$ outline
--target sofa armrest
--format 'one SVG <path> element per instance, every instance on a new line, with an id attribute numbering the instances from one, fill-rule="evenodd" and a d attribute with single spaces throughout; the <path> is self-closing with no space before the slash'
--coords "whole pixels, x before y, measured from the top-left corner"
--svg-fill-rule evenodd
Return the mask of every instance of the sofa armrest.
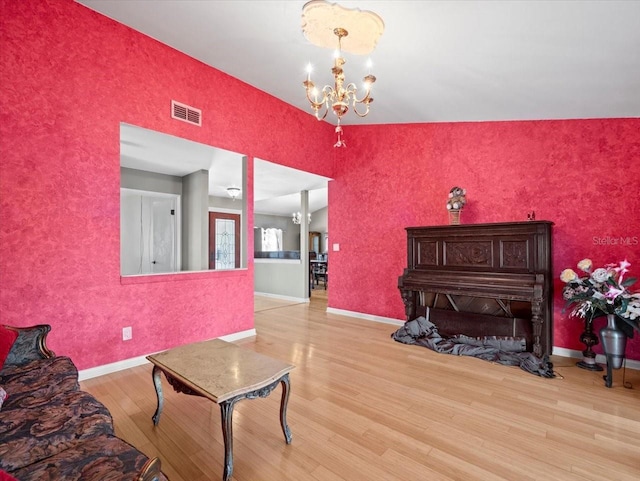
<path id="1" fill-rule="evenodd" d="M 33 360 L 49 358 L 55 357 L 55 353 L 46 347 L 46 338 L 52 327 L 48 325 L 42 324 L 28 327 L 17 327 L 5 325 L 6 328 L 17 332 L 18 336 L 11 349 L 4 364 L 7 365 L 21 365 Z"/>
<path id="2" fill-rule="evenodd" d="M 135 481 L 158 481 L 166 479 L 161 473 L 161 461 L 157 456 L 148 460 L 143 467 Z"/>

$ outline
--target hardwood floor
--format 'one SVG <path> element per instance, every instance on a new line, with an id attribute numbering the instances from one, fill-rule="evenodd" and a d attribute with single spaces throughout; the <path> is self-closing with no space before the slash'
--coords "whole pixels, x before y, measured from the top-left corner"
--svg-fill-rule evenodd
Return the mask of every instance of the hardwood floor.
<path id="1" fill-rule="evenodd" d="M 311 302 L 296 304 L 268 298 L 256 299 L 256 337 L 237 342 L 242 346 L 297 365 L 292 372 L 288 419 L 293 436 L 292 445 L 286 445 L 279 424 L 280 387 L 266 398 L 238 402 L 234 415 L 234 481 L 296 480 L 325 481 L 507 480 L 512 481 L 638 481 L 640 477 L 640 371 L 626 370 L 626 379 L 635 389 L 622 388 L 622 371 L 615 371 L 614 387 L 605 389 L 601 375 L 576 368 L 574 359 L 554 357 L 557 379 L 542 379 L 518 369 L 474 359 L 435 353 L 421 347 L 399 344 L 389 338 L 396 326 L 325 313 L 326 297 L 312 295 Z M 156 407 L 150 364 L 82 382 L 82 388 L 96 395 L 113 413 L 117 433 L 149 455 L 161 457 L 164 472 L 171 481 L 221 480 L 224 459 L 219 407 L 206 399 L 175 393 L 163 378 L 165 405 L 160 425 L 154 429 L 151 419 Z"/>

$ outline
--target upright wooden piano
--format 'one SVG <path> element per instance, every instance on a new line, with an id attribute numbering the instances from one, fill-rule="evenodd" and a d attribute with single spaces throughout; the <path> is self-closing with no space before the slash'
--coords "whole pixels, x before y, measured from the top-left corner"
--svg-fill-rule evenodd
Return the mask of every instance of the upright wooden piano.
<path id="1" fill-rule="evenodd" d="M 446 226 L 407 227 L 407 266 L 398 280 L 398 285 L 405 307 L 407 321 L 429 312 L 441 332 L 452 334 L 525 337 L 529 350 L 539 356 L 551 353 L 553 342 L 553 293 L 551 239 L 552 223 L 547 221 L 527 221 L 521 222 Z"/>

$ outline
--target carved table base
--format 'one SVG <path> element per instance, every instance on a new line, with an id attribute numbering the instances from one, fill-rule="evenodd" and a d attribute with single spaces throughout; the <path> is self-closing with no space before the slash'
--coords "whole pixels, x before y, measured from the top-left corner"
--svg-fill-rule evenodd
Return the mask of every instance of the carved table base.
<path id="1" fill-rule="evenodd" d="M 282 394 L 280 408 L 280 421 L 286 444 L 292 444 L 292 435 L 286 419 L 286 415 L 290 389 L 289 373 L 285 373 L 281 378 L 268 385 L 259 389 L 240 394 L 219 403 L 221 411 L 222 428 L 225 451 L 223 481 L 227 481 L 232 477 L 233 469 L 233 445 L 232 422 L 234 406 L 239 400 L 248 399 L 265 398 L 275 389 L 278 384 L 282 384 Z M 164 404 L 161 377 L 162 369 L 154 365 L 152 374 L 157 396 L 157 408 L 152 418 L 154 425 L 158 425 Z M 165 376 L 176 392 L 200 396 L 201 394 L 193 390 L 175 378 L 165 372 Z"/>
<path id="2" fill-rule="evenodd" d="M 273 383 L 261 389 L 236 396 L 220 403 L 222 427 L 225 450 L 225 456 L 223 480 L 227 481 L 231 478 L 233 471 L 233 448 L 232 421 L 233 411 L 235 403 L 243 399 L 254 399 L 260 397 L 264 398 L 270 394 L 278 384 L 282 384 L 282 394 L 280 410 L 280 420 L 285 439 L 286 444 L 291 444 L 292 440 L 292 435 L 286 420 L 286 413 L 289 395 L 290 386 L 288 373 L 281 378 L 277 380 Z"/>
<path id="3" fill-rule="evenodd" d="M 290 391 L 289 373 L 295 366 L 219 339 L 214 339 L 181 346 L 146 357 L 153 365 L 152 377 L 157 396 L 157 408 L 152 418 L 154 425 L 158 425 L 164 405 L 164 401 L 161 378 L 161 372 L 176 392 L 203 397 L 219 405 L 221 412 L 221 424 L 225 451 L 223 477 L 223 481 L 228 481 L 233 475 L 233 413 L 235 404 L 244 399 L 266 398 L 279 384 L 283 385 L 280 407 L 280 421 L 286 444 L 291 444 L 292 436 L 286 418 L 287 407 Z"/>

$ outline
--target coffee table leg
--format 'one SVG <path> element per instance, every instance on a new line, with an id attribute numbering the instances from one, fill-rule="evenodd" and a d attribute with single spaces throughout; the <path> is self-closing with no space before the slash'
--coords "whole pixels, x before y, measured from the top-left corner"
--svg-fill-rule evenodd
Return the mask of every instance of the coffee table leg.
<path id="1" fill-rule="evenodd" d="M 164 403 L 163 396 L 161 378 L 161 371 L 158 367 L 154 365 L 152 373 L 153 381 L 155 388 L 157 396 L 157 408 L 152 418 L 154 425 L 158 425 L 161 413 L 162 413 Z"/>
<path id="2" fill-rule="evenodd" d="M 288 402 L 290 390 L 290 386 L 289 375 L 287 374 L 282 377 L 280 381 L 282 386 L 282 393 L 280 409 L 280 418 L 281 424 L 285 438 L 286 444 L 291 444 L 292 440 L 292 436 L 291 431 L 287 423 L 286 416 Z"/>
<path id="3" fill-rule="evenodd" d="M 289 376 L 287 372 L 281 379 L 275 381 L 269 385 L 255 391 L 251 391 L 228 399 L 220 403 L 222 428 L 225 451 L 225 455 L 223 477 L 223 481 L 229 481 L 233 473 L 233 435 L 232 424 L 233 412 L 235 403 L 243 399 L 248 399 L 263 398 L 267 396 L 274 390 L 278 383 L 282 384 L 282 393 L 280 411 L 280 421 L 284 434 L 286 443 L 290 444 L 292 440 L 292 435 L 286 420 L 286 414 L 290 390 L 290 385 Z"/>
<path id="4" fill-rule="evenodd" d="M 233 411 L 236 398 L 233 398 L 220 403 L 222 428 L 225 452 L 223 477 L 223 481 L 227 481 L 231 478 L 233 471 L 233 440 L 232 423 Z"/>

